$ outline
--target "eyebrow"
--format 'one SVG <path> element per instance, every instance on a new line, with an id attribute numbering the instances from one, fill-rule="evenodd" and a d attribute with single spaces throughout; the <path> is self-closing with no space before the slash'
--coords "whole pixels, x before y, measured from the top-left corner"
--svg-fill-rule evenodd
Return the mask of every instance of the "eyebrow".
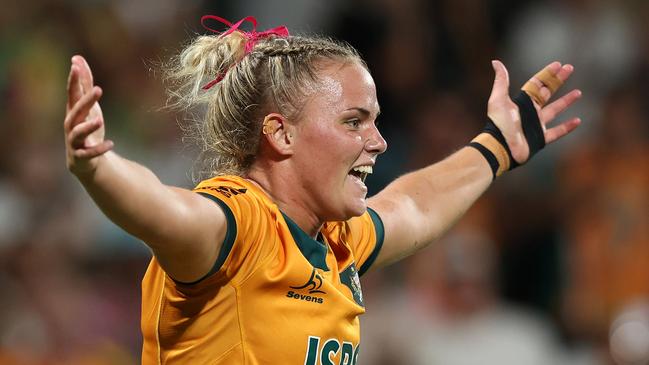
<path id="1" fill-rule="evenodd" d="M 347 111 L 358 111 L 366 117 L 372 115 L 372 113 L 367 109 L 360 107 L 354 107 L 344 110 Z M 381 113 L 380 106 L 377 112 L 376 117 L 378 117 Z"/>

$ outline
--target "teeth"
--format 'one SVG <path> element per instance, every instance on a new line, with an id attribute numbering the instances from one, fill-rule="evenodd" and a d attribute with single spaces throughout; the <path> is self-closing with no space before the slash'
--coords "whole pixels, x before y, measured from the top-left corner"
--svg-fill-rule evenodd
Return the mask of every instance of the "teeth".
<path id="1" fill-rule="evenodd" d="M 354 171 L 366 174 L 372 174 L 373 171 L 372 166 L 367 165 L 365 166 L 360 166 L 353 168 L 353 172 Z"/>

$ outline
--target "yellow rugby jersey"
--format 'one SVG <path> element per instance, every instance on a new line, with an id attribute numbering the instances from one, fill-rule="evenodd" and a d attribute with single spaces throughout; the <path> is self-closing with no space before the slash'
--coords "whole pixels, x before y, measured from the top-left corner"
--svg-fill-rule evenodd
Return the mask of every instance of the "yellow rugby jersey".
<path id="1" fill-rule="evenodd" d="M 383 243 L 383 226 L 377 214 L 370 209 L 363 215 L 344 222 L 327 222 L 321 230 L 318 239 L 314 240 L 283 214 L 264 192 L 253 183 L 237 176 L 222 176 L 201 182 L 194 190 L 221 205 L 227 219 L 227 234 L 212 272 L 198 282 L 186 284 L 176 282 L 167 275 L 153 257 L 142 282 L 143 299 L 141 325 L 144 338 L 142 364 L 298 364 L 303 365 L 355 364 L 358 356 L 360 339 L 359 316 L 365 312 L 359 278 L 372 265 Z"/>

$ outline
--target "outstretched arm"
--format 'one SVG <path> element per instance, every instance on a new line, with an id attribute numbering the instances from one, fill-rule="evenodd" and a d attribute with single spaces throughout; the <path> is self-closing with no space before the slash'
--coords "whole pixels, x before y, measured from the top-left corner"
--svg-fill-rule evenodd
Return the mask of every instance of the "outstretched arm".
<path id="1" fill-rule="evenodd" d="M 188 190 L 164 185 L 150 170 L 111 151 L 114 143 L 104 139 L 104 122 L 99 102 L 103 90 L 94 85 L 91 70 L 82 56 L 74 56 L 68 80 L 68 99 L 64 124 L 67 168 L 75 175 L 98 206 L 115 223 L 150 246 L 160 263 L 171 276 L 180 281 L 190 282 L 198 279 L 210 271 L 225 235 L 226 227 L 224 214 L 218 206 L 204 198 Z"/>
<path id="2" fill-rule="evenodd" d="M 488 105 L 488 115 L 502 135 L 509 153 L 505 150 L 494 152 L 501 164 L 494 167 L 478 149 L 467 146 L 440 162 L 400 177 L 368 201 L 368 205 L 378 212 L 385 226 L 385 237 L 383 247 L 377 259 L 377 267 L 396 261 L 415 252 L 438 238 L 453 225 L 491 184 L 496 174 L 500 175 L 499 167 L 526 163 L 530 157 L 531 145 L 524 130 L 519 108 L 509 96 L 509 78 L 505 66 L 498 61 L 494 61 L 495 79 Z M 579 118 L 573 118 L 552 128 L 546 126 L 579 98 L 582 92 L 574 90 L 545 106 L 558 85 L 544 85 L 542 73 L 561 83 L 569 77 L 573 70 L 572 66 L 554 62 L 547 66 L 525 84 L 525 88 L 533 97 L 533 105 L 540 123 L 540 130 L 545 143 L 549 144 L 568 134 L 580 124 Z"/>

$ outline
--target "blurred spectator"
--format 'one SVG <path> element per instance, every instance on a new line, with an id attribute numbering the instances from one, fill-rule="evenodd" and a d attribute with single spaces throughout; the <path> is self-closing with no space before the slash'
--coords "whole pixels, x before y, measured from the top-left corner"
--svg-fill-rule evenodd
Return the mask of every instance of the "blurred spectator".
<path id="1" fill-rule="evenodd" d="M 612 323 L 610 331 L 610 339 L 611 353 L 616 362 L 621 365 L 644 364 L 649 363 L 649 303 L 646 297 L 639 299 L 623 308 L 616 316 Z"/>
<path id="2" fill-rule="evenodd" d="M 637 60 L 637 33 L 626 12 L 625 1 L 614 2 L 603 0 L 552 0 L 534 2 L 513 19 L 513 24 L 509 29 L 509 39 L 503 48 L 506 54 L 505 61 L 510 67 L 511 78 L 514 86 L 522 83 L 527 76 L 539 67 L 554 60 L 573 64 L 576 71 L 569 84 L 584 89 L 584 98 L 577 104 L 573 114 L 579 115 L 585 122 L 576 133 L 583 136 L 594 131 L 601 116 L 602 98 L 611 90 L 626 81 Z M 563 153 L 561 148 L 555 148 L 551 153 L 556 156 Z"/>
<path id="3" fill-rule="evenodd" d="M 649 195 L 649 121 L 646 115 L 644 98 L 633 88 L 623 88 L 609 95 L 603 106 L 603 113 L 596 136 L 563 159 L 560 177 L 563 199 L 563 231 L 567 254 L 568 281 L 565 290 L 565 301 L 564 314 L 568 330 L 575 335 L 595 341 L 605 346 L 608 339 L 608 330 L 614 314 L 630 303 L 649 294 Z"/>

